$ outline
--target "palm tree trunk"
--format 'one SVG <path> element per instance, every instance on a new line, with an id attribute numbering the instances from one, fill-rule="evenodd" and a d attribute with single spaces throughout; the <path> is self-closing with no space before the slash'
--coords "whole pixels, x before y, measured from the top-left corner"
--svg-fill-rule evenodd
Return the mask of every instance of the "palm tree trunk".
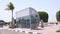
<path id="1" fill-rule="evenodd" d="M 12 24 L 13 22 L 13 9 L 12 11 Z"/>
<path id="2" fill-rule="evenodd" d="M 12 25 L 14 29 L 14 20 L 13 13 L 13 9 L 12 12 Z"/>

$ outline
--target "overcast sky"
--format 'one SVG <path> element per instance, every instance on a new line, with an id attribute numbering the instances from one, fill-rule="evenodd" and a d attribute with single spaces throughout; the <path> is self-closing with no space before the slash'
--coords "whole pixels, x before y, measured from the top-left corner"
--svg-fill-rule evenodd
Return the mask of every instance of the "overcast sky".
<path id="1" fill-rule="evenodd" d="M 55 22 L 56 20 L 56 13 L 60 8 L 60 0 L 0 0 L 0 20 L 3 20 L 8 22 L 11 21 L 11 12 L 10 11 L 6 11 L 5 9 L 7 6 L 6 5 L 10 3 L 8 2 L 12 2 L 13 3 L 15 7 L 14 12 L 14 18 L 17 18 L 15 16 L 15 12 L 16 12 L 28 7 L 31 7 L 38 11 L 44 11 L 48 13 L 49 15 L 49 22 L 52 21 L 50 22 Z"/>

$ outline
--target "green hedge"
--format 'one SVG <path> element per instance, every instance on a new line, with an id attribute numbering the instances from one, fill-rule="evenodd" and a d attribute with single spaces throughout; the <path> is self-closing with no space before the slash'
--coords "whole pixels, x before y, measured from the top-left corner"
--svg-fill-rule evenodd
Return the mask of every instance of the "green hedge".
<path id="1" fill-rule="evenodd" d="M 44 22 L 48 22 L 48 13 L 47 13 L 43 11 L 39 11 L 38 13 L 40 17 L 40 20 L 43 20 Z"/>

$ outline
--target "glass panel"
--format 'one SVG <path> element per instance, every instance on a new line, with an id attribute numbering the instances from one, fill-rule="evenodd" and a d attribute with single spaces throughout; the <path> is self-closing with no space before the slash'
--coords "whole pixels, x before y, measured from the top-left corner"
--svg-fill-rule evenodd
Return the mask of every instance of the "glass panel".
<path id="1" fill-rule="evenodd" d="M 35 24 L 36 22 L 36 18 L 32 16 L 31 17 L 31 24 Z"/>
<path id="2" fill-rule="evenodd" d="M 26 27 L 29 28 L 30 28 L 30 20 L 28 18 L 26 21 Z"/>

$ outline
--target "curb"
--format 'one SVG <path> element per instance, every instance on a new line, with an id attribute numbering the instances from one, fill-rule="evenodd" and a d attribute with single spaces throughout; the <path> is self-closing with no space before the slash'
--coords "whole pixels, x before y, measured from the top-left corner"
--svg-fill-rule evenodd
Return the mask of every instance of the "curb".
<path id="1" fill-rule="evenodd" d="M 34 32 L 22 31 L 20 30 L 8 29 L 10 31 L 21 32 L 29 34 L 41 34 L 43 33 Z"/>

